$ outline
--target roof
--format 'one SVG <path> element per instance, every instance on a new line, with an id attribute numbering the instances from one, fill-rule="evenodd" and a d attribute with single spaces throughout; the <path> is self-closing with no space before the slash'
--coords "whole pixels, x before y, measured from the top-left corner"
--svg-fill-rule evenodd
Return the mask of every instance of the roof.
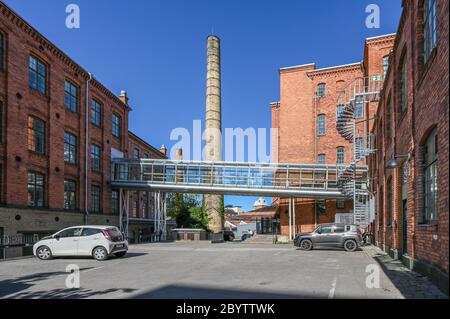
<path id="1" fill-rule="evenodd" d="M 167 158 L 167 156 L 162 153 L 161 152 L 161 151 L 150 144 L 132 132 L 130 131 L 127 132 L 132 136 L 130 137 L 132 137 L 136 139 L 144 144 L 149 148 L 155 152 L 156 152 L 161 155 L 162 158 Z"/>

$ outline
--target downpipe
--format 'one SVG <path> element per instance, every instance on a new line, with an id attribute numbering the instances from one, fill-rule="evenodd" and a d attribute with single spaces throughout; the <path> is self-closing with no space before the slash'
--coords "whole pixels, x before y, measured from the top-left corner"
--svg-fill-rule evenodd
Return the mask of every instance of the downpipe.
<path id="1" fill-rule="evenodd" d="M 89 143 L 89 88 L 90 82 L 92 79 L 92 74 L 88 72 L 89 77 L 86 82 L 86 86 L 85 121 L 85 174 L 84 178 L 85 182 L 84 189 L 84 225 L 88 224 L 89 211 L 88 208 L 88 171 L 89 167 L 88 165 Z"/>

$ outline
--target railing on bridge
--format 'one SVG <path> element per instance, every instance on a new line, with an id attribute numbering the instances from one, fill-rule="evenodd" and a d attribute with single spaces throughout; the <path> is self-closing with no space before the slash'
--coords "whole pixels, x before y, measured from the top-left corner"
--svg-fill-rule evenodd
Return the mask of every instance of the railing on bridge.
<path id="1" fill-rule="evenodd" d="M 112 186 L 120 188 L 164 191 L 169 192 L 233 194 L 242 195 L 264 195 L 275 196 L 279 195 L 325 197 L 338 197 L 345 196 L 341 191 L 338 184 L 339 175 L 347 166 L 343 165 L 309 164 L 286 164 L 219 162 L 178 161 L 155 159 L 141 159 L 137 160 L 123 159 L 114 159 L 112 167 Z M 367 173 L 367 166 L 357 166 L 356 173 L 363 181 Z"/>

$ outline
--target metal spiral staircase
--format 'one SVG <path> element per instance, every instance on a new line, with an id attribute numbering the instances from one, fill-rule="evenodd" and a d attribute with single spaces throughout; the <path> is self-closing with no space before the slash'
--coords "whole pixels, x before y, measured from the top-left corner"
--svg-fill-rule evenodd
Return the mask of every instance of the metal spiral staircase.
<path id="1" fill-rule="evenodd" d="M 338 103 L 342 108 L 337 117 L 336 128 L 339 134 L 353 145 L 354 152 L 353 163 L 341 170 L 338 175 L 338 186 L 342 193 L 349 198 L 353 199 L 354 208 L 353 212 L 354 216 L 354 223 L 364 227 L 369 224 L 370 195 L 368 188 L 367 174 L 364 175 L 358 174 L 356 169 L 358 162 L 365 160 L 365 158 L 375 152 L 372 136 L 368 132 L 367 105 L 371 102 L 378 102 L 380 97 L 380 93 L 383 86 L 383 78 L 380 76 L 371 76 L 373 77 L 358 78 L 340 94 L 338 96 Z"/>

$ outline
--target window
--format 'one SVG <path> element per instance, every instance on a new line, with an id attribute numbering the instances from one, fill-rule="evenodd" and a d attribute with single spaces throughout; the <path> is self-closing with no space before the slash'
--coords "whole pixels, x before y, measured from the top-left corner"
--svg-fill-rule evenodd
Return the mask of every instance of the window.
<path id="1" fill-rule="evenodd" d="M 388 70 L 389 64 L 389 55 L 388 55 L 384 57 L 383 58 L 383 75 L 385 78 Z"/>
<path id="2" fill-rule="evenodd" d="M 320 215 L 325 215 L 327 214 L 326 207 L 326 200 L 318 200 L 316 201 L 316 205 L 317 213 Z"/>
<path id="3" fill-rule="evenodd" d="M 340 209 L 344 209 L 345 207 L 345 199 L 337 199 L 336 204 L 336 208 Z"/>
<path id="4" fill-rule="evenodd" d="M 65 132 L 64 135 L 64 161 L 71 164 L 76 164 L 77 143 L 77 137 L 69 133 Z"/>
<path id="5" fill-rule="evenodd" d="M 333 229 L 333 226 L 331 225 L 323 225 L 322 227 L 321 225 L 320 232 L 321 234 L 325 234 L 332 233 Z"/>
<path id="6" fill-rule="evenodd" d="M 360 95 L 358 95 L 357 97 L 356 95 L 355 106 L 355 118 L 363 118 L 364 116 L 364 96 Z"/>
<path id="7" fill-rule="evenodd" d="M 437 177 L 437 158 L 438 153 L 437 140 L 437 131 L 435 128 L 429 135 L 426 142 L 424 146 L 424 166 L 423 170 L 424 176 L 424 211 L 422 223 L 428 223 L 437 220 L 437 194 L 438 190 Z"/>
<path id="8" fill-rule="evenodd" d="M 83 228 L 81 235 L 82 236 L 91 236 L 102 233 L 102 231 L 101 229 L 89 228 Z"/>
<path id="9" fill-rule="evenodd" d="M 135 159 L 139 159 L 140 157 L 140 150 L 136 148 L 134 148 L 133 153 L 133 158 Z"/>
<path id="10" fill-rule="evenodd" d="M 78 87 L 73 84 L 70 81 L 66 80 L 65 85 L 65 105 L 68 110 L 73 112 L 77 112 L 78 106 Z"/>
<path id="11" fill-rule="evenodd" d="M 144 158 L 147 159 L 149 158 L 149 154 L 148 153 L 144 153 Z"/>
<path id="12" fill-rule="evenodd" d="M 76 184 L 74 181 L 66 180 L 64 182 L 64 209 L 69 210 L 75 210 L 76 206 Z"/>
<path id="13" fill-rule="evenodd" d="M 96 172 L 100 172 L 101 168 L 101 150 L 100 146 L 93 144 L 91 146 L 91 167 L 92 171 Z"/>
<path id="14" fill-rule="evenodd" d="M 4 70 L 5 68 L 6 52 L 5 37 L 3 33 L 0 33 L 0 70 Z"/>
<path id="15" fill-rule="evenodd" d="M 386 134 L 388 142 L 389 144 L 392 139 L 392 100 L 390 96 L 387 104 L 386 117 Z"/>
<path id="16" fill-rule="evenodd" d="M 405 53 L 402 59 L 400 74 L 400 100 L 401 112 L 405 112 L 407 109 L 408 94 L 407 81 L 407 62 L 406 55 Z"/>
<path id="17" fill-rule="evenodd" d="M 46 89 L 46 81 L 47 73 L 46 66 L 42 61 L 37 58 L 33 56 L 30 56 L 29 61 L 29 84 L 31 88 L 35 89 L 44 94 L 46 94 L 47 90 Z"/>
<path id="18" fill-rule="evenodd" d="M 120 138 L 121 134 L 120 135 L 121 129 L 121 120 L 120 116 L 116 115 L 117 114 L 112 114 L 112 135 L 118 138 Z"/>
<path id="19" fill-rule="evenodd" d="M 339 164 L 344 164 L 345 160 L 345 154 L 344 147 L 340 146 L 341 147 L 337 147 L 336 152 L 336 163 Z"/>
<path id="20" fill-rule="evenodd" d="M 424 56 L 423 60 L 425 66 L 430 58 L 432 50 L 437 46 L 437 23 L 436 19 L 437 7 L 436 0 L 425 0 L 423 10 L 423 44 Z"/>
<path id="21" fill-rule="evenodd" d="M 322 136 L 326 134 L 326 116 L 323 114 L 322 114 L 318 116 L 317 123 L 317 134 L 318 136 Z"/>
<path id="22" fill-rule="evenodd" d="M 326 155 L 324 154 L 319 154 L 318 157 L 317 161 L 319 165 L 320 164 L 325 164 L 326 162 Z"/>
<path id="23" fill-rule="evenodd" d="M 111 200 L 111 206 L 112 214 L 114 215 L 118 215 L 119 213 L 119 192 L 114 190 L 112 191 Z"/>
<path id="24" fill-rule="evenodd" d="M 356 149 L 355 160 L 357 161 L 361 160 L 363 156 L 364 146 L 364 142 L 363 138 L 359 138 L 361 137 L 355 139 L 355 151 Z"/>
<path id="25" fill-rule="evenodd" d="M 28 206 L 33 207 L 40 207 L 38 208 L 44 207 L 45 201 L 44 199 L 45 195 L 45 179 L 44 175 L 39 173 L 33 172 L 28 172 Z"/>
<path id="26" fill-rule="evenodd" d="M 97 101 L 93 99 L 92 101 L 91 108 L 91 122 L 95 125 L 100 127 L 101 125 L 101 104 L 97 102 Z M 114 114 L 113 117 L 114 119 Z"/>
<path id="27" fill-rule="evenodd" d="M 28 118 L 28 149 L 39 154 L 45 154 L 45 125 L 44 121 L 34 117 L 30 116 Z"/>
<path id="28" fill-rule="evenodd" d="M 338 104 L 336 107 L 336 121 L 340 120 L 339 119 L 340 114 L 341 114 L 344 109 L 344 105 L 342 104 Z"/>
<path id="29" fill-rule="evenodd" d="M 3 103 L 0 99 L 0 144 L 3 143 L 3 114 L 4 110 L 3 107 Z"/>
<path id="30" fill-rule="evenodd" d="M 346 230 L 344 225 L 335 225 L 333 228 L 333 232 L 336 233 L 342 233 L 346 231 Z"/>
<path id="31" fill-rule="evenodd" d="M 100 187 L 95 185 L 92 185 L 91 188 L 91 212 L 94 213 L 100 213 Z"/>
<path id="32" fill-rule="evenodd" d="M 61 238 L 77 237 L 81 235 L 82 231 L 82 228 L 71 228 L 62 231 L 58 233 L 58 236 Z"/>
<path id="33" fill-rule="evenodd" d="M 392 179 L 392 177 L 391 176 L 388 180 L 387 185 L 388 195 L 387 193 L 388 198 L 388 202 L 387 215 L 388 226 L 391 226 L 393 221 L 394 207 L 394 189 Z"/>
<path id="34" fill-rule="evenodd" d="M 320 83 L 317 87 L 317 96 L 320 97 L 325 97 L 326 93 L 326 84 L 324 83 Z"/>

